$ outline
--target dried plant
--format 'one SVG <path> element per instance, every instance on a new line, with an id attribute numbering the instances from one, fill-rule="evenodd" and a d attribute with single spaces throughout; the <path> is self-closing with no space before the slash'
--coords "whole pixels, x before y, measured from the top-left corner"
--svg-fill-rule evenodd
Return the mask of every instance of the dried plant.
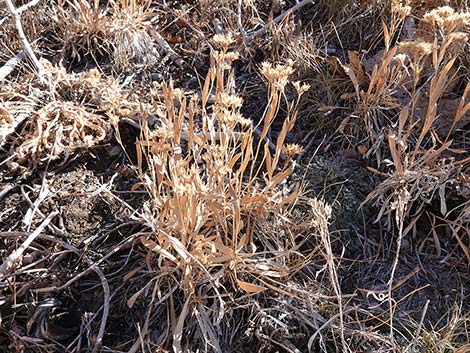
<path id="1" fill-rule="evenodd" d="M 138 166 L 142 180 L 136 187 L 145 187 L 152 199 L 145 205 L 144 218 L 151 231 L 142 235 L 141 241 L 154 255 L 159 274 L 157 281 L 163 298 L 170 299 L 169 313 L 174 313 L 165 342 L 172 342 L 174 351 L 179 352 L 185 342 L 183 332 L 190 330 L 196 333 L 193 339 L 221 351 L 216 333 L 218 325 L 225 320 L 230 321 L 230 306 L 248 297 L 270 289 L 284 294 L 289 291 L 286 280 L 296 272 L 309 257 L 309 250 L 302 250 L 300 245 L 308 242 L 309 235 L 302 230 L 303 226 L 294 226 L 290 213 L 291 208 L 299 201 L 299 188 L 289 184 L 288 179 L 294 168 L 293 156 L 301 151 L 297 145 L 284 145 L 285 137 L 295 123 L 297 102 L 289 103 L 289 112 L 275 145 L 265 139 L 276 114 L 293 70 L 291 66 L 263 64 L 262 72 L 269 84 L 269 104 L 266 109 L 262 127 L 257 140 L 252 121 L 243 117 L 239 111 L 243 101 L 233 93 L 233 70 L 230 64 L 238 57 L 227 49 L 233 39 L 229 37 L 215 36 L 214 43 L 222 49 L 212 54 L 212 64 L 203 86 L 200 99 L 193 95 L 188 99 L 183 91 L 174 88 L 172 83 L 160 85 L 162 102 L 155 97 L 154 105 L 164 104 L 165 110 L 158 127 L 151 129 L 146 122 L 142 127 L 142 135 L 138 143 Z M 304 85 L 295 83 L 299 96 L 309 88 Z M 173 299 L 176 291 L 184 295 L 179 303 Z M 208 103 L 211 90 L 216 94 L 214 104 Z"/>
<path id="2" fill-rule="evenodd" d="M 92 1 L 76 0 L 60 0 L 57 6 L 51 8 L 51 15 L 55 39 L 62 47 L 61 51 L 64 56 L 69 57 L 78 62 L 82 62 L 89 57 L 96 65 L 110 60 L 115 69 L 120 71 L 132 68 L 150 67 L 157 64 L 160 55 L 154 42 L 152 19 L 156 16 L 151 7 L 151 1 L 125 0 L 110 1 L 108 5 L 104 6 L 97 0 Z"/>
<path id="3" fill-rule="evenodd" d="M 110 24 L 105 8 L 101 8 L 97 0 L 90 2 L 82 0 L 66 1 L 68 0 L 60 0 L 57 7 L 53 7 L 54 13 L 51 13 L 52 23 L 55 25 L 54 32 L 57 37 L 57 41 L 62 44 L 64 54 L 77 61 L 81 61 L 83 56 L 87 55 L 92 57 L 95 62 L 98 62 L 98 58 L 109 54 L 112 50 L 112 45 L 109 39 Z"/>
<path id="4" fill-rule="evenodd" d="M 17 64 L 0 86 L 0 253 L 9 260 L 0 295 L 0 351 L 41 351 L 218 352 L 464 352 L 468 351 L 468 287 L 464 255 L 470 262 L 470 156 L 469 152 L 470 88 L 464 66 L 470 18 L 465 0 L 376 0 L 290 1 L 219 0 L 157 1 L 147 0 L 34 0 L 35 8 L 22 14 L 22 25 L 35 51 L 44 59 L 45 83 Z M 2 62 L 14 59 L 27 63 L 12 27 L 0 0 Z M 82 158 L 81 150 L 100 146 L 99 165 Z M 361 201 L 375 205 L 365 212 L 356 212 Z M 64 330 L 63 318 L 71 314 L 72 330 Z M 158 84 L 153 81 L 168 74 L 175 79 Z M 380 228 L 368 223 L 375 210 Z M 16 0 L 19 9 L 31 5 L 25 0 Z M 179 65 L 176 75 L 166 57 Z M 329 202 L 312 198 L 319 191 Z M 41 225 L 31 234 L 26 232 L 37 223 Z M 364 200 L 364 190 L 376 189 Z M 356 144 L 357 151 L 343 145 Z"/>
<path id="5" fill-rule="evenodd" d="M 55 160 L 61 158 L 64 162 L 68 160 L 71 154 L 76 150 L 90 148 L 103 141 L 109 136 L 110 127 L 103 118 L 98 115 L 86 112 L 84 109 L 65 103 L 55 102 L 46 106 L 33 115 L 33 119 L 30 119 L 23 128 L 21 138 L 22 142 L 18 145 L 14 142 L 11 147 L 16 155 L 18 163 L 31 162 L 39 164 L 43 164 L 49 160 Z"/>
<path id="6" fill-rule="evenodd" d="M 408 105 L 402 108 L 396 126 L 390 129 L 388 135 L 388 145 L 391 158 L 387 163 L 392 171 L 380 185 L 368 196 L 368 200 L 374 199 L 380 203 L 381 207 L 379 218 L 384 215 L 390 215 L 392 210 L 397 210 L 397 220 L 402 226 L 406 218 L 407 228 L 402 228 L 401 237 L 415 229 L 416 225 L 423 215 L 430 217 L 434 223 L 437 217 L 452 227 L 462 249 L 470 260 L 468 252 L 468 240 L 462 240 L 455 230 L 465 230 L 455 226 L 455 220 L 461 219 L 463 215 L 458 215 L 447 206 L 451 198 L 457 199 L 452 203 L 465 201 L 462 205 L 455 208 L 461 210 L 466 206 L 466 183 L 470 158 L 465 151 L 453 148 L 453 142 L 450 138 L 455 126 L 467 113 L 470 108 L 467 96 L 470 89 L 468 84 L 457 108 L 450 128 L 446 134 L 439 133 L 437 123 L 439 118 L 438 105 L 451 79 L 451 72 L 456 60 L 456 51 L 461 43 L 467 41 L 467 36 L 460 32 L 463 26 L 468 26 L 470 17 L 468 13 L 456 13 L 452 8 L 442 7 L 425 14 L 423 20 L 436 27 L 435 41 L 431 43 L 421 41 L 400 43 L 397 49 L 403 52 L 395 57 L 399 60 L 401 69 L 409 75 L 408 86 L 410 97 Z M 425 70 L 429 76 L 428 84 L 417 87 Z M 433 231 L 436 248 L 440 251 L 438 235 Z M 440 216 L 436 215 L 430 206 L 437 203 Z M 425 67 L 431 62 L 432 71 Z M 417 107 L 424 106 L 424 113 Z M 463 232 L 468 238 L 468 232 Z"/>
<path id="7" fill-rule="evenodd" d="M 108 121 L 108 116 L 125 116 L 131 104 L 127 102 L 119 84 L 113 78 L 105 78 L 96 70 L 91 70 L 81 74 L 68 74 L 62 66 L 54 66 L 46 61 L 41 61 L 48 73 L 49 87 L 48 91 L 42 91 L 38 82 L 30 77 L 29 82 L 36 94 L 35 98 L 18 93 L 14 94 L 6 93 L 2 95 L 3 100 L 2 117 L 7 123 L 2 127 L 3 141 L 8 139 L 10 146 L 10 156 L 8 164 L 11 169 L 31 170 L 47 161 L 61 159 L 64 164 L 75 151 L 87 149 L 108 141 L 111 136 L 112 128 Z M 21 126 L 19 133 L 13 135 L 13 127 Z M 27 121 L 22 125 L 23 120 Z"/>
<path id="8" fill-rule="evenodd" d="M 385 49 L 376 55 L 377 59 L 370 73 L 367 71 L 358 54 L 352 51 L 349 52 L 349 64 L 343 66 L 345 72 L 349 77 L 354 87 L 355 95 L 344 94 L 343 98 L 354 97 L 357 101 L 357 106 L 354 112 L 341 124 L 340 131 L 350 131 L 355 135 L 363 137 L 365 130 L 369 143 L 367 157 L 375 154 L 379 165 L 382 156 L 380 150 L 384 140 L 383 126 L 386 126 L 388 112 L 397 108 L 399 104 L 393 93 L 403 82 L 408 76 L 407 72 L 397 62 L 395 55 L 398 47 L 392 47 L 393 41 L 405 19 L 410 14 L 411 8 L 396 1 L 390 3 L 390 22 L 388 26 L 382 21 L 382 25 Z"/>

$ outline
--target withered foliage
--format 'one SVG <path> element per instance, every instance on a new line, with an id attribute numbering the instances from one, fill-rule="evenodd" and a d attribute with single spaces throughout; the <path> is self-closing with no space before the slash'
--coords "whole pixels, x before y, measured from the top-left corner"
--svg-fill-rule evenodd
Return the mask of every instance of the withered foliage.
<path id="1" fill-rule="evenodd" d="M 0 349 L 19 352 L 356 352 L 467 352 L 469 339 L 470 189 L 470 85 L 468 76 L 470 13 L 466 1 L 388 1 L 200 0 L 59 0 L 51 1 L 16 1 L 25 33 L 45 69 L 40 78 L 21 54 L 14 70 L 4 70 L 0 90 L 0 212 L 1 265 L 0 276 Z M 4 64 L 21 50 L 14 23 L 0 3 L 0 59 Z M 88 231 L 84 238 L 70 236 L 84 228 Z M 87 227 L 73 227 L 73 223 L 88 222 Z M 74 324 L 67 328 L 62 316 Z"/>

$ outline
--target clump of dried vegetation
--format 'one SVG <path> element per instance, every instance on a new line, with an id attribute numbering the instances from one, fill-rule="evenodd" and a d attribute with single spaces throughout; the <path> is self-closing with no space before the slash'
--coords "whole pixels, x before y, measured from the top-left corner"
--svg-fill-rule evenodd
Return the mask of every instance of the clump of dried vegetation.
<path id="1" fill-rule="evenodd" d="M 7 1 L 8 8 L 0 8 L 0 61 L 0 245 L 0 350 L 19 352 L 411 352 L 441 353 L 470 351 L 468 330 L 470 303 L 470 134 L 470 83 L 467 75 L 470 17 L 466 1 L 307 1 L 103 0 Z M 106 225 L 89 236 L 93 225 Z"/>
<path id="2" fill-rule="evenodd" d="M 468 219 L 462 212 L 468 205 L 468 174 L 470 163 L 467 150 L 455 147 L 453 139 L 457 128 L 465 126 L 469 109 L 468 96 L 470 86 L 467 82 L 461 96 L 448 100 L 449 86 L 455 86 L 458 73 L 456 66 L 457 56 L 463 45 L 467 44 L 468 38 L 464 31 L 470 24 L 470 14 L 463 12 L 456 12 L 452 7 L 441 7 L 425 13 L 418 25 L 423 34 L 416 34 L 416 38 L 402 42 L 392 47 L 388 44 L 379 65 L 374 67 L 368 92 L 362 96 L 365 104 L 371 97 L 378 105 L 383 98 L 373 90 L 399 101 L 397 117 L 394 127 L 385 125 L 388 142 L 388 154 L 391 158 L 385 162 L 390 166 L 390 171 L 385 180 L 369 195 L 369 199 L 377 199 L 381 206 L 380 217 L 396 211 L 400 228 L 400 235 L 404 236 L 413 229 L 416 233 L 416 224 L 424 215 L 430 219 L 436 247 L 440 253 L 439 237 L 436 232 L 437 223 L 447 223 L 469 261 L 468 242 L 468 233 L 464 227 L 456 226 L 454 221 L 467 223 Z M 373 119 L 378 115 L 366 107 L 365 119 Z M 407 15 L 411 9 L 400 7 L 401 14 Z M 377 135 L 372 128 L 368 131 L 371 136 Z M 408 223 L 406 229 L 401 228 L 405 219 Z M 450 110 L 445 114 L 441 114 L 440 109 Z M 383 125 L 370 123 L 383 129 Z M 438 204 L 438 212 L 434 212 Z"/>
<path id="3" fill-rule="evenodd" d="M 127 112 L 122 110 L 123 105 L 127 103 L 118 82 L 114 78 L 104 76 L 96 70 L 90 70 L 84 73 L 77 74 L 69 73 L 61 66 L 53 66 L 49 61 L 44 61 L 43 65 L 48 71 L 48 86 L 46 90 L 32 75 L 27 75 L 21 82 L 9 87 L 3 93 L 2 107 L 4 114 L 5 123 L 2 127 L 2 135 L 9 144 L 9 157 L 6 163 L 10 169 L 15 170 L 19 168 L 26 172 L 50 161 L 60 159 L 65 163 L 75 152 L 107 142 L 112 134 L 111 126 L 106 116 L 111 114 L 119 116 Z M 20 125 L 22 126 L 13 136 L 9 136 Z M 27 85 L 34 87 L 30 92 Z"/>
<path id="4" fill-rule="evenodd" d="M 265 291 L 292 292 L 288 280 L 310 260 L 313 251 L 308 247 L 302 250 L 301 245 L 310 242 L 312 223 L 296 224 L 291 215 L 292 209 L 302 202 L 298 189 L 286 183 L 294 168 L 293 156 L 301 150 L 299 146 L 284 144 L 285 137 L 294 125 L 296 117 L 295 103 L 289 103 L 290 111 L 275 144 L 265 139 L 293 70 L 290 66 L 264 64 L 262 72 L 269 83 L 270 98 L 259 135 L 255 135 L 252 120 L 244 118 L 239 111 L 243 101 L 231 91 L 234 74 L 231 64 L 238 56 L 227 50 L 232 38 L 218 35 L 213 40 L 222 49 L 213 53 L 211 67 L 206 77 L 200 98 L 196 95 L 187 96 L 184 91 L 174 88 L 172 83 L 162 85 L 151 92 L 154 108 L 161 104 L 163 113 L 154 129 L 148 128 L 148 122 L 144 120 L 141 135 L 137 142 L 137 160 L 141 182 L 135 185 L 146 189 L 151 198 L 144 206 L 143 216 L 150 231 L 141 234 L 141 241 L 154 255 L 152 270 L 158 274 L 150 284 L 161 293 L 160 304 L 170 308 L 158 310 L 163 322 L 171 323 L 171 313 L 175 314 L 176 324 L 160 324 L 159 330 L 168 332 L 162 343 L 171 343 L 176 351 L 181 351 L 185 331 L 193 332 L 192 340 L 199 346 L 213 347 L 218 351 L 228 344 L 229 337 L 219 337 L 216 331 L 229 329 L 234 324 L 231 312 L 254 296 Z M 308 87 L 295 82 L 299 95 L 297 101 Z M 318 204 L 318 211 L 326 214 L 328 207 Z M 208 103 L 211 90 L 215 96 L 212 104 Z M 141 295 L 140 291 L 130 299 L 132 303 Z M 168 317 L 163 319 L 164 311 Z"/>

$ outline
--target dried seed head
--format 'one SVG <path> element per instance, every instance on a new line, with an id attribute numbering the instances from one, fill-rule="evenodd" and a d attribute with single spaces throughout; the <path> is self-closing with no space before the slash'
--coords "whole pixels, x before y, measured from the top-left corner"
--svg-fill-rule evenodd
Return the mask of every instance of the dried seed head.
<path id="1" fill-rule="evenodd" d="M 235 52 L 227 52 L 225 55 L 225 60 L 229 63 L 231 63 L 239 58 L 239 53 Z"/>
<path id="2" fill-rule="evenodd" d="M 458 13 L 448 17 L 443 20 L 443 27 L 450 29 L 459 28 L 461 28 L 469 25 L 470 23 L 470 14 L 468 13 Z"/>
<path id="3" fill-rule="evenodd" d="M 272 64 L 267 62 L 263 62 L 262 65 L 262 73 L 266 78 L 269 81 L 274 81 L 275 79 L 275 73 Z"/>
<path id="4" fill-rule="evenodd" d="M 270 83 L 280 91 L 282 91 L 286 85 L 288 81 L 289 76 L 291 76 L 295 71 L 293 68 L 293 63 L 290 59 L 286 65 L 277 65 L 273 67 L 272 64 L 265 62 L 262 63 L 262 73 Z"/>
<path id="5" fill-rule="evenodd" d="M 415 60 L 419 60 L 423 57 L 428 55 L 432 53 L 436 46 L 432 43 L 423 41 L 409 41 L 407 42 L 403 42 L 399 44 L 399 51 L 403 53 L 410 52 L 413 56 Z"/>
<path id="6" fill-rule="evenodd" d="M 290 157 L 300 153 L 304 150 L 303 149 L 300 145 L 296 144 L 285 144 L 287 145 L 283 146 L 282 150 L 285 155 Z"/>
<path id="7" fill-rule="evenodd" d="M 239 58 L 239 54 L 235 52 L 228 52 L 227 53 L 225 49 L 222 51 L 214 51 L 211 56 L 213 60 L 225 70 L 227 71 L 231 69 L 233 61 L 237 60 Z"/>
<path id="8" fill-rule="evenodd" d="M 239 123 L 242 127 L 246 127 L 251 126 L 252 122 L 252 120 L 247 118 L 245 118 L 240 114 L 238 114 L 238 125 Z"/>
<path id="9" fill-rule="evenodd" d="M 220 123 L 222 125 L 228 126 L 232 126 L 236 124 L 236 122 L 237 118 L 236 113 L 232 112 L 229 110 L 222 108 L 222 109 L 218 111 L 214 114 L 216 118 Z"/>
<path id="10" fill-rule="evenodd" d="M 466 26 L 470 24 L 470 14 L 466 12 L 456 13 L 452 7 L 447 6 L 443 6 L 433 10 L 427 13 L 423 16 L 423 21 L 438 27 L 442 29 L 454 29 L 458 27 Z"/>
<path id="11" fill-rule="evenodd" d="M 218 103 L 222 105 L 225 108 L 234 110 L 242 106 L 243 102 L 243 99 L 237 96 L 228 94 L 224 92 L 221 92 L 218 96 Z"/>
<path id="12" fill-rule="evenodd" d="M 401 1 L 395 0 L 393 1 L 392 2 L 392 12 L 394 12 L 398 17 L 402 19 L 410 15 L 411 13 L 412 8 L 411 7 L 407 5 L 403 5 L 403 4 Z"/>
<path id="13" fill-rule="evenodd" d="M 398 13 L 400 17 L 404 18 L 410 15 L 412 10 L 411 6 L 400 6 L 399 9 Z"/>
<path id="14" fill-rule="evenodd" d="M 267 81 L 274 81 L 280 79 L 286 78 L 294 73 L 295 71 L 293 68 L 293 63 L 294 62 L 290 61 L 285 65 L 277 65 L 273 67 L 274 66 L 270 63 L 264 62 L 262 64 L 262 72 L 264 76 L 269 80 Z"/>
<path id="15" fill-rule="evenodd" d="M 468 36 L 466 33 L 460 32 L 454 32 L 449 35 L 449 42 L 454 43 L 464 43 L 468 42 Z"/>
<path id="16" fill-rule="evenodd" d="M 455 11 L 452 7 L 446 6 L 445 6 L 434 9 L 423 16 L 423 22 L 429 23 L 430 24 L 434 26 L 442 26 L 444 19 L 450 17 L 448 16 L 454 15 Z"/>
<path id="17" fill-rule="evenodd" d="M 442 18 L 446 18 L 455 14 L 455 10 L 452 7 L 448 6 L 444 6 L 440 7 L 431 11 L 431 12 L 435 12 L 436 14 Z"/>
<path id="18" fill-rule="evenodd" d="M 224 34 L 217 34 L 213 36 L 212 41 L 214 44 L 215 45 L 221 48 L 225 51 L 227 51 L 228 47 L 235 42 L 231 34 L 226 35 Z"/>
<path id="19" fill-rule="evenodd" d="M 297 92 L 297 93 L 299 96 L 308 91 L 311 87 L 310 85 L 306 84 L 301 84 L 300 81 L 297 81 L 293 82 L 293 85 Z"/>

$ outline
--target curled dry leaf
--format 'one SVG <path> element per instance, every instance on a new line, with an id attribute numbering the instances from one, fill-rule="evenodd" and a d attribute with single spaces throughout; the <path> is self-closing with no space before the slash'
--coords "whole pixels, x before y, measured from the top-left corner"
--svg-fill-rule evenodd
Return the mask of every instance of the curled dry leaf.
<path id="1" fill-rule="evenodd" d="M 11 149 L 16 151 L 17 159 L 21 164 L 28 161 L 38 165 L 49 159 L 54 160 L 61 158 L 67 159 L 73 152 L 79 149 L 88 148 L 92 147 L 104 141 L 108 138 L 111 128 L 109 124 L 99 115 L 88 112 L 82 108 L 76 106 L 71 103 L 61 102 L 54 102 L 49 104 L 33 115 L 33 117 L 27 121 L 21 133 L 12 143 Z"/>

